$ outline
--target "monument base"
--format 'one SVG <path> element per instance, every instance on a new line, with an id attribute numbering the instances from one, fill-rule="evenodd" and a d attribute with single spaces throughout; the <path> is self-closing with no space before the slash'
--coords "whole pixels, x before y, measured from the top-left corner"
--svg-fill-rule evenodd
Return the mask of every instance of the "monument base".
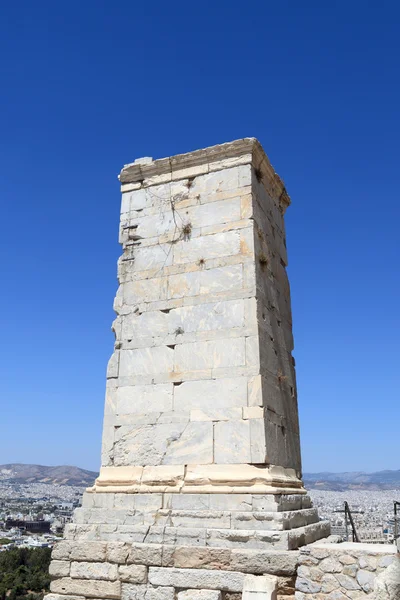
<path id="1" fill-rule="evenodd" d="M 252 594 L 260 587 L 264 590 L 276 590 L 261 598 L 294 598 L 294 585 L 298 555 L 297 549 L 329 535 L 330 524 L 318 520 L 317 510 L 313 508 L 309 497 L 303 492 L 292 494 L 185 493 L 161 492 L 157 493 L 94 492 L 93 488 L 84 493 L 83 506 L 75 511 L 74 522 L 66 526 L 65 538 L 54 547 L 50 572 L 53 578 L 49 600 L 82 600 L 86 598 L 104 598 L 128 600 L 236 600 L 246 597 L 245 591 Z"/>

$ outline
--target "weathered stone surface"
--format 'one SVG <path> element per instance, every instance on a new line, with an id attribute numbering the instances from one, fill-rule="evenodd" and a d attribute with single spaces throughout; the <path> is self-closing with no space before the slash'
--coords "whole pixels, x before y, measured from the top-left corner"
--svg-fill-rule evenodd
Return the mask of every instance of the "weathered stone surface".
<path id="1" fill-rule="evenodd" d="M 174 405 L 176 410 L 196 408 L 204 410 L 211 409 L 225 409 L 237 407 L 241 407 L 247 403 L 247 379 L 244 377 L 229 378 L 193 381 L 184 382 L 179 386 L 175 387 L 174 392 Z"/>
<path id="2" fill-rule="evenodd" d="M 48 593 L 50 594 L 46 594 L 46 600 L 83 600 L 84 596 L 63 595 L 52 593 Z"/>
<path id="3" fill-rule="evenodd" d="M 70 561 L 52 560 L 52 561 L 49 568 L 49 572 L 50 576 L 55 577 L 65 577 L 69 576 L 70 572 Z"/>
<path id="4" fill-rule="evenodd" d="M 319 567 L 323 571 L 327 573 L 338 573 L 342 572 L 343 568 L 342 564 L 337 560 L 333 557 L 329 557 L 325 558 L 320 562 Z"/>
<path id="5" fill-rule="evenodd" d="M 181 588 L 208 589 L 220 589 L 218 590 L 237 592 L 242 591 L 244 578 L 244 574 L 236 572 L 219 570 L 218 571 L 199 569 L 186 569 L 150 567 L 148 576 L 150 584 L 162 586 L 171 586 Z"/>
<path id="6" fill-rule="evenodd" d="M 214 430 L 214 457 L 215 461 L 221 464 L 240 463 L 244 463 L 251 462 L 250 437 L 250 426 L 248 421 L 241 420 L 239 421 L 219 422 L 215 423 Z"/>
<path id="7" fill-rule="evenodd" d="M 390 564 L 388 568 L 383 571 L 376 579 L 374 587 L 374 600 L 398 600 L 400 597 L 400 559 L 398 555 L 394 561 Z"/>
<path id="8" fill-rule="evenodd" d="M 298 561 L 299 553 L 295 551 L 271 551 L 236 549 L 231 550 L 231 556 L 230 565 L 233 570 L 242 571 L 246 573 L 250 573 L 259 574 L 268 573 L 272 575 L 282 575 L 291 576 L 295 574 Z"/>
<path id="9" fill-rule="evenodd" d="M 321 591 L 321 584 L 302 577 L 298 577 L 296 581 L 296 590 L 309 594 L 315 594 Z"/>
<path id="10" fill-rule="evenodd" d="M 178 593 L 177 598 L 179 600 L 221 600 L 222 595 L 220 591 L 214 590 L 204 590 L 188 589 L 190 590 L 185 590 Z"/>
<path id="11" fill-rule="evenodd" d="M 372 591 L 374 586 L 375 576 L 372 572 L 360 569 L 357 573 L 356 578 L 358 583 L 364 591 L 368 593 Z"/>
<path id="12" fill-rule="evenodd" d="M 70 576 L 76 579 L 107 580 L 114 581 L 118 579 L 118 569 L 117 565 L 105 562 L 98 563 L 94 562 L 72 562 Z"/>
<path id="13" fill-rule="evenodd" d="M 228 569 L 232 568 L 231 557 L 231 553 L 229 549 L 211 548 L 197 548 L 177 547 L 173 554 L 173 558 L 174 566 L 178 568 L 197 568 L 206 567 L 210 569 Z"/>
<path id="14" fill-rule="evenodd" d="M 73 561 L 87 561 L 100 562 L 105 561 L 106 557 L 106 543 L 102 542 L 98 542 L 90 541 L 91 542 L 79 543 L 75 543 L 70 545 L 70 549 L 69 558 Z"/>
<path id="15" fill-rule="evenodd" d="M 122 594 L 121 596 L 122 600 L 175 600 L 175 592 L 173 587 L 158 587 L 154 588 L 151 586 L 122 583 Z"/>
<path id="16" fill-rule="evenodd" d="M 107 562 L 122 564 L 126 563 L 130 550 L 130 545 L 126 543 L 122 542 L 108 542 L 106 549 L 106 558 Z"/>
<path id="17" fill-rule="evenodd" d="M 64 578 L 66 577 L 51 581 L 50 588 L 51 592 L 58 594 L 73 595 L 78 595 L 90 598 L 100 598 L 119 599 L 121 594 L 121 583 L 118 581 L 106 581 L 98 580 L 78 579 Z"/>
<path id="18" fill-rule="evenodd" d="M 54 545 L 51 556 L 53 560 L 68 560 L 70 556 L 72 545 L 70 541 L 65 540 L 61 540 Z"/>
<path id="19" fill-rule="evenodd" d="M 321 581 L 321 592 L 328 594 L 335 590 L 339 588 L 339 583 L 337 579 L 333 574 L 327 573 L 322 576 Z"/>
<path id="20" fill-rule="evenodd" d="M 163 546 L 160 544 L 133 544 L 130 550 L 127 560 L 128 564 L 131 563 L 142 565 L 162 566 L 162 562 Z"/>
<path id="21" fill-rule="evenodd" d="M 135 583 L 146 583 L 147 579 L 147 568 L 142 565 L 131 564 L 129 565 L 123 565 L 119 566 L 118 571 L 119 577 L 122 582 Z"/>

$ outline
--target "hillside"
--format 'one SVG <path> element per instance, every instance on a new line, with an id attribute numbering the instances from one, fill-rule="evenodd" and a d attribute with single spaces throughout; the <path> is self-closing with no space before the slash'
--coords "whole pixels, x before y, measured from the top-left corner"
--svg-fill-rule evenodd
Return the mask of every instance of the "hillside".
<path id="1" fill-rule="evenodd" d="M 330 473 L 332 472 L 310 473 L 303 473 L 303 480 L 307 489 L 313 489 L 337 491 L 358 490 L 385 490 L 400 489 L 400 470 L 386 470 L 373 473 L 357 472 Z"/>
<path id="2" fill-rule="evenodd" d="M 15 463 L 17 464 L 10 464 L 0 465 L 0 483 L 5 482 L 19 484 L 42 483 L 64 485 L 85 486 L 92 485 L 98 473 L 86 470 L 73 466 L 48 466 L 24 464 Z"/>

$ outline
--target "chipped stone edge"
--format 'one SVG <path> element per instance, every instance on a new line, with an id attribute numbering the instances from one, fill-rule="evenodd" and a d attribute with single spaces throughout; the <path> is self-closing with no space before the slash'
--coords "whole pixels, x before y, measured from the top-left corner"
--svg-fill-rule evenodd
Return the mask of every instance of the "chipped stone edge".
<path id="1" fill-rule="evenodd" d="M 102 467 L 93 487 L 87 489 L 88 492 L 99 492 L 112 491 L 136 493 L 151 492 L 194 493 L 207 493 L 306 494 L 301 480 L 294 470 L 271 465 L 266 467 L 259 467 L 249 464 L 240 464 L 236 465 L 180 465 L 144 467 L 140 466 L 124 467 Z"/>
<path id="2" fill-rule="evenodd" d="M 172 181 L 205 174 L 239 165 L 252 164 L 255 169 L 260 172 L 260 176 L 268 181 L 269 187 L 274 199 L 278 201 L 284 211 L 290 204 L 290 198 L 286 191 L 285 185 L 273 168 L 259 141 L 255 138 L 245 138 L 213 146 L 187 153 L 145 162 L 138 161 L 125 165 L 121 171 L 119 178 L 122 192 Z"/>

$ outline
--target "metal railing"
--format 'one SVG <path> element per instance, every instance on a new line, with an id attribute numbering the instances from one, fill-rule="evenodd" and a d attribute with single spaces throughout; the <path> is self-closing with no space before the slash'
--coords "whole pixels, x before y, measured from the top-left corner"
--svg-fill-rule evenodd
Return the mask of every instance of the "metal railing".
<path id="1" fill-rule="evenodd" d="M 351 510 L 347 501 L 344 501 L 344 510 L 337 510 L 333 512 L 337 512 L 344 513 L 345 517 L 345 523 L 346 541 L 350 540 L 349 539 L 349 524 L 352 532 L 352 541 L 355 542 L 360 543 L 360 540 L 356 530 Z M 358 513 L 362 514 L 364 512 L 355 510 L 354 513 Z M 399 505 L 400 507 L 400 502 Z"/>
<path id="2" fill-rule="evenodd" d="M 400 510 L 400 501 L 394 501 L 394 538 L 395 540 L 400 537 L 399 528 L 400 515 L 399 517 Z"/>

